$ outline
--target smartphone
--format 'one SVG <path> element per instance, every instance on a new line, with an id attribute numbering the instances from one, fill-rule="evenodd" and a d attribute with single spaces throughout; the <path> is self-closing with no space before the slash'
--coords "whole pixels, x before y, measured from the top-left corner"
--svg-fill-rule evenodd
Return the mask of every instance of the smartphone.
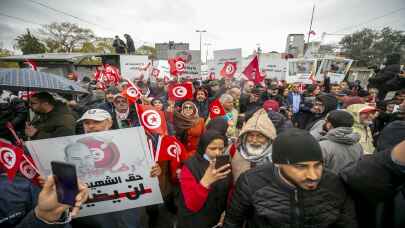
<path id="1" fill-rule="evenodd" d="M 74 164 L 64 162 L 56 161 L 51 161 L 52 172 L 54 176 L 57 194 L 58 202 L 64 204 L 74 206 L 76 196 L 79 192 L 77 179 L 76 168 Z"/>
<path id="2" fill-rule="evenodd" d="M 230 159 L 229 155 L 224 155 L 216 157 L 215 168 L 216 169 L 218 169 L 222 167 L 227 164 L 230 164 Z"/>

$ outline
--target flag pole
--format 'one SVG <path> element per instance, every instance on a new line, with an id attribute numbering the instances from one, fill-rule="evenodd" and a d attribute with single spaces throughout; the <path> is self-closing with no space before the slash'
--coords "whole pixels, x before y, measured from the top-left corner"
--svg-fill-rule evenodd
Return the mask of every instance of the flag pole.
<path id="1" fill-rule="evenodd" d="M 315 7 L 315 5 L 314 3 L 313 8 L 311 18 L 309 32 L 308 30 L 307 45 L 308 45 L 307 47 L 308 49 L 310 36 L 312 29 L 313 19 Z"/>

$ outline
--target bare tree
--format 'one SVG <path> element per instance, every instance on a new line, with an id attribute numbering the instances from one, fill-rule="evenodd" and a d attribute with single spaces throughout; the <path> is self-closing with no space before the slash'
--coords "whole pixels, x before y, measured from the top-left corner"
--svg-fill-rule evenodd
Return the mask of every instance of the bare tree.
<path id="1" fill-rule="evenodd" d="M 95 35 L 91 29 L 83 28 L 79 27 L 78 25 L 67 22 L 57 23 L 55 22 L 48 25 L 44 25 L 40 30 L 39 28 L 39 33 L 43 36 L 42 40 L 44 41 L 48 48 L 52 52 L 73 52 L 75 48 L 80 47 L 83 43 L 92 41 L 95 39 Z"/>

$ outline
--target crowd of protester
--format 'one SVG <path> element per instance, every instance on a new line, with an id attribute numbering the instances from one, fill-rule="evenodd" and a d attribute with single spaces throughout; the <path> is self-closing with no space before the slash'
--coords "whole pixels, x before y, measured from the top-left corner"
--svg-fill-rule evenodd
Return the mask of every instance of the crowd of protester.
<path id="1" fill-rule="evenodd" d="M 324 81 L 305 86 L 267 79 L 258 85 L 251 81 L 224 78 L 217 80 L 189 80 L 193 85 L 193 99 L 180 102 L 169 100 L 167 94 L 168 84 L 176 82 L 158 79 L 133 81 L 144 95 L 136 102 L 151 106 L 165 113 L 168 134 L 176 137 L 187 149 L 181 164 L 174 164 L 169 161 L 159 161 L 150 169 L 151 176 L 158 177 L 164 204 L 132 209 L 82 218 L 60 223 L 65 207 L 57 203 L 52 178 L 47 179 L 41 190 L 21 176 L 17 176 L 13 183 L 9 183 L 4 173 L 0 176 L 0 227 L 63 227 L 67 225 L 74 227 L 178 227 L 182 228 L 241 227 L 255 228 L 264 227 L 404 227 L 405 221 L 404 207 L 405 161 L 405 87 L 395 88 L 394 96 L 385 96 L 392 90 L 377 83 L 380 79 L 373 78 L 367 89 L 361 87 L 359 82 L 342 81 L 338 84 L 330 84 L 327 77 Z M 77 83 L 88 90 L 89 94 L 69 96 L 38 92 L 25 101 L 12 92 L 1 90 L 0 121 L 0 138 L 13 143 L 15 139 L 3 126 L 10 121 L 19 136 L 27 140 L 33 140 L 141 126 L 136 109 L 121 92 L 128 86 L 127 80 L 104 88 L 89 77 Z M 209 104 L 218 99 L 225 111 L 225 115 L 211 119 L 209 113 Z M 230 162 L 220 167 L 216 166 L 216 158 L 223 155 L 229 156 Z M 77 198 L 77 205 L 83 203 L 87 193 L 84 186 Z M 156 145 L 160 135 L 145 132 Z M 394 67 L 388 66 L 391 75 Z"/>

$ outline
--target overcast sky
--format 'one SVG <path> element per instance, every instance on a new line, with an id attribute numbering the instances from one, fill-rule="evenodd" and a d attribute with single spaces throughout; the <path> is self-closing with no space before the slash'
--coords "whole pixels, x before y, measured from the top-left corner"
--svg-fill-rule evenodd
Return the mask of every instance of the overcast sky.
<path id="1" fill-rule="evenodd" d="M 223 0 L 127 0 L 62 0 L 0 0 L 0 44 L 5 48 L 12 49 L 15 37 L 27 28 L 35 31 L 42 24 L 67 21 L 76 23 L 83 27 L 91 28 L 98 36 L 111 37 L 117 34 L 121 36 L 125 33 L 131 34 L 138 47 L 144 42 L 151 44 L 173 40 L 177 42 L 189 42 L 192 49 L 199 49 L 199 34 L 195 32 L 196 28 L 208 30 L 203 35 L 203 43 L 210 43 L 209 52 L 215 49 L 243 48 L 243 54 L 248 56 L 259 43 L 263 51 L 284 51 L 287 34 L 292 33 L 308 33 L 313 3 L 316 5 L 313 26 L 316 35 L 310 39 L 320 40 L 323 32 L 339 34 L 347 34 L 365 27 L 379 29 L 388 25 L 396 29 L 405 30 L 405 0 L 266 0 L 251 0 L 247 1 Z M 92 23 L 87 23 L 51 10 L 39 5 L 33 1 L 39 2 Z M 335 42 L 342 36 L 330 35 L 325 37 L 324 42 Z M 2 14 L 18 17 L 28 21 L 28 23 L 7 17 Z M 371 20 L 381 15 L 379 19 Z M 202 51 L 205 55 L 205 46 Z"/>

